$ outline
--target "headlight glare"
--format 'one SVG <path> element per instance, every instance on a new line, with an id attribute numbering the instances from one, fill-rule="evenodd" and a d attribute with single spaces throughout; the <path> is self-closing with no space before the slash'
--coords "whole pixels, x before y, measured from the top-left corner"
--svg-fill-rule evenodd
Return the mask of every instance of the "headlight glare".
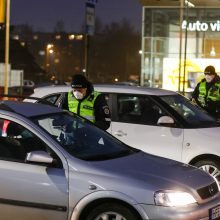
<path id="1" fill-rule="evenodd" d="M 189 205 L 195 203 L 196 203 L 196 201 L 192 195 L 186 192 L 167 191 L 166 191 L 159 191 L 155 193 L 155 201 L 156 205 L 169 206 L 171 207 L 176 206 L 184 206 Z"/>

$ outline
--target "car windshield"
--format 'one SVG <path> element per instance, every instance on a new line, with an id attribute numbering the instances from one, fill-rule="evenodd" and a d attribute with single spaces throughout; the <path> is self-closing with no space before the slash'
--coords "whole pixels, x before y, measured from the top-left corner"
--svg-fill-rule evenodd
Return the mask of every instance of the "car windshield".
<path id="1" fill-rule="evenodd" d="M 113 159 L 119 157 L 126 156 L 133 153 L 139 151 L 124 144 L 106 132 L 98 128 L 88 121 L 68 112 L 64 112 L 33 118 L 34 122 L 49 133 L 52 138 L 59 142 L 62 147 L 69 153 L 73 156 L 83 160 L 95 161 L 102 160 Z"/>
<path id="2" fill-rule="evenodd" d="M 176 94 L 178 95 L 173 95 L 163 96 L 159 97 L 167 104 L 179 115 L 183 118 L 186 123 L 191 127 L 204 127 L 219 126 L 219 123 L 205 111 L 196 105 L 192 104 L 192 102 L 184 97 L 180 95 Z"/>

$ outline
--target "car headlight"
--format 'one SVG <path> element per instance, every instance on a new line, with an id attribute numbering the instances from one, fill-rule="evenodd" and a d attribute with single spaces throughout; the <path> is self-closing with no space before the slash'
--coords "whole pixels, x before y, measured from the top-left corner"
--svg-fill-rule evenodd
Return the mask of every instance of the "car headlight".
<path id="1" fill-rule="evenodd" d="M 155 201 L 156 205 L 167 206 L 171 207 L 176 206 L 184 206 L 196 203 L 196 201 L 193 196 L 189 193 L 185 192 L 173 191 L 157 191 L 159 192 L 155 192 Z"/>

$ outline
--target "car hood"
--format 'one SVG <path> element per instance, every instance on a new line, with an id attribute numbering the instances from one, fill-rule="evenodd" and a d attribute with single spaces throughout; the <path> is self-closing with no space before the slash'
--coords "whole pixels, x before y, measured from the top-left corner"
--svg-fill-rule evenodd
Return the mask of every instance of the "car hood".
<path id="1" fill-rule="evenodd" d="M 207 174 L 203 171 L 189 165 L 185 164 L 172 160 L 148 154 L 143 152 L 139 152 L 131 155 L 119 158 L 109 160 L 92 162 L 88 162 L 81 166 L 76 168 L 72 163 L 73 170 L 76 170 L 84 176 L 89 174 L 89 178 L 85 177 L 90 181 L 102 187 L 99 189 L 119 190 L 125 193 L 129 192 L 130 190 L 145 189 L 149 191 L 154 192 L 158 190 L 172 190 L 190 191 L 195 194 L 195 190 L 202 187 L 206 186 L 210 184 L 215 181 Z"/>

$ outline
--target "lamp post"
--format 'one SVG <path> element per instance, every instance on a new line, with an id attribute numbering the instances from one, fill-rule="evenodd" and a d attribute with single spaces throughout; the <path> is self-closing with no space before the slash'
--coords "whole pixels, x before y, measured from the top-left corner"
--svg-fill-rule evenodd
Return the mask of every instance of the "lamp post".
<path id="1" fill-rule="evenodd" d="M 186 70 L 186 64 L 187 54 L 187 50 L 188 34 L 188 28 L 189 12 L 189 8 L 192 8 L 196 6 L 190 2 L 191 1 L 185 0 L 185 7 L 184 7 L 186 11 L 186 19 L 187 25 L 185 31 L 185 40 L 184 55 L 184 61 L 183 76 L 183 89 L 182 91 L 184 96 L 185 94 L 185 86 Z"/>
<path id="2" fill-rule="evenodd" d="M 0 23 L 5 23 L 5 0 L 0 0 Z"/>
<path id="3" fill-rule="evenodd" d="M 185 85 L 186 69 L 186 64 L 187 52 L 187 48 L 188 32 L 188 28 L 187 30 L 188 24 L 188 11 L 189 13 L 188 8 L 188 1 L 186 0 L 185 1 L 186 17 L 187 26 L 185 30 L 185 40 L 184 55 L 184 61 L 183 76 L 183 88 L 182 92 L 184 96 L 185 94 Z"/>
<path id="4" fill-rule="evenodd" d="M 4 93 L 7 94 L 8 94 L 8 84 L 9 68 L 9 38 L 10 22 L 10 0 L 6 0 L 6 27 L 5 44 L 5 65 L 4 82 Z"/>
<path id="5" fill-rule="evenodd" d="M 86 77 L 89 78 L 89 58 L 90 36 L 93 36 L 95 31 L 95 5 L 97 4 L 98 0 L 87 0 L 85 6 L 85 22 L 86 20 L 85 29 L 85 38 L 84 36 L 85 42 L 84 59 L 84 68 Z"/>
<path id="6" fill-rule="evenodd" d="M 51 60 L 51 54 L 55 53 L 54 52 L 54 48 L 53 50 L 54 46 L 53 44 L 47 44 L 46 49 L 46 56 L 45 65 L 45 69 L 48 73 L 49 74 L 50 74 L 50 70 Z"/>
<path id="7" fill-rule="evenodd" d="M 184 0 L 180 0 L 180 21 L 179 19 L 180 25 L 180 36 L 179 51 L 179 73 L 178 80 L 179 78 L 178 83 L 178 92 L 180 92 L 181 88 L 180 89 L 181 85 L 181 75 L 182 59 L 182 28 L 183 16 Z"/>

